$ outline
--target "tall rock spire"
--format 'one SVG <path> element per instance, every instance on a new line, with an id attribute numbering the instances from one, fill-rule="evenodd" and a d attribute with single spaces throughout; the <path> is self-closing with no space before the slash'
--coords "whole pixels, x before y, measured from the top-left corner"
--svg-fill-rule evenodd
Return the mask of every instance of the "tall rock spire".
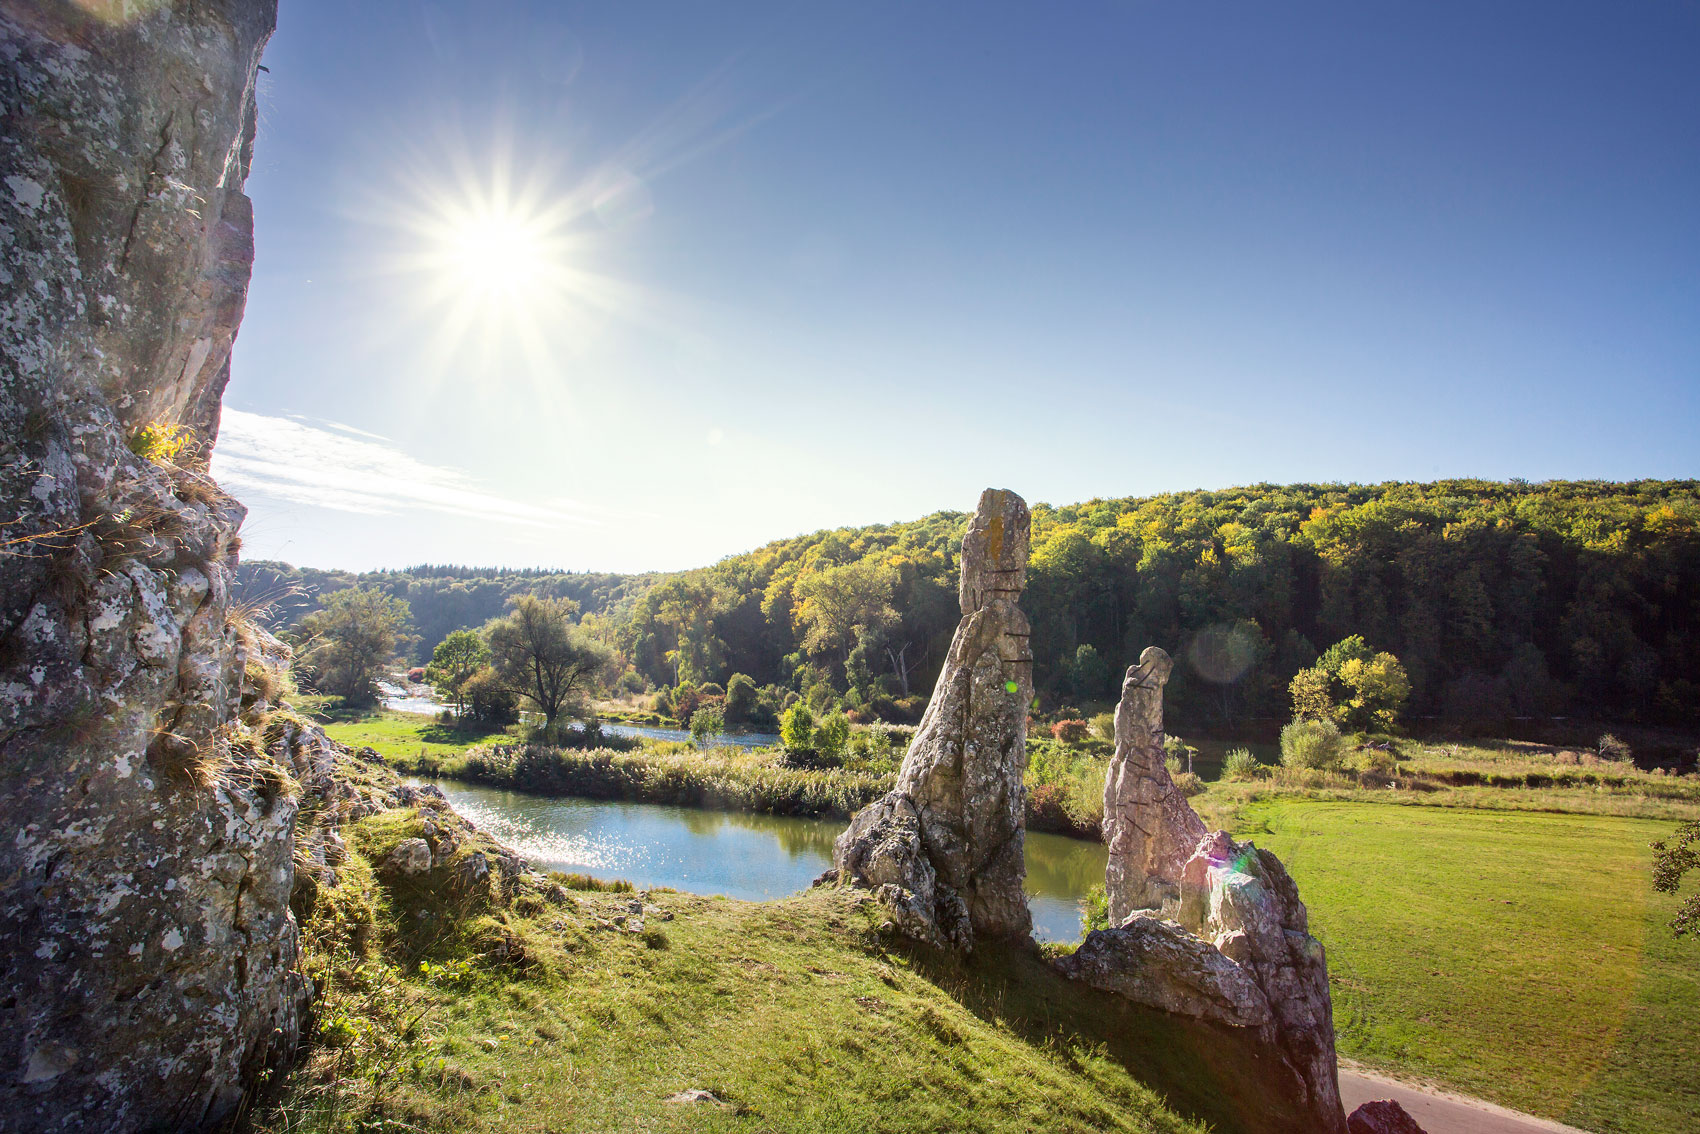
<path id="1" fill-rule="evenodd" d="M 987 489 L 963 541 L 959 594 L 962 616 L 925 716 L 906 754 L 893 791 L 858 814 L 834 846 L 839 881 L 873 888 L 904 933 L 937 946 L 969 950 L 976 938 L 1025 938 L 1032 926 L 1024 892 L 1024 788 L 1026 720 L 1033 693 L 1029 624 L 1016 603 L 1026 583 L 1031 517 L 1023 500 L 1012 491 Z"/>

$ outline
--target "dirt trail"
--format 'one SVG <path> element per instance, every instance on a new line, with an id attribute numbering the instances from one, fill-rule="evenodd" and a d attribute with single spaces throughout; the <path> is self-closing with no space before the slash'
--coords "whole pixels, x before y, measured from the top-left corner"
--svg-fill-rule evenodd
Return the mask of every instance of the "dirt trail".
<path id="1" fill-rule="evenodd" d="M 1400 1103 L 1428 1134 L 1586 1134 L 1577 1128 L 1514 1111 L 1488 1102 L 1434 1088 L 1413 1086 L 1346 1060 L 1341 1060 L 1339 1074 L 1340 1091 L 1347 1114 L 1366 1101 L 1391 1098 Z"/>

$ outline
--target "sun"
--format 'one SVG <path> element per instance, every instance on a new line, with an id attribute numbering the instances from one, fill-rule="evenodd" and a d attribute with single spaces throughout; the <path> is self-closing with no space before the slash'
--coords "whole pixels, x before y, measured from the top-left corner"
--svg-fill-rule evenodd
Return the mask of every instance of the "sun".
<path id="1" fill-rule="evenodd" d="M 522 291 L 549 273 L 549 258 L 544 234 L 528 218 L 502 213 L 466 217 L 444 233 L 443 240 L 447 270 L 470 290 L 479 293 Z"/>
<path id="2" fill-rule="evenodd" d="M 397 190 L 373 202 L 373 210 L 394 241 L 380 268 L 403 317 L 394 324 L 402 346 L 419 358 L 421 377 L 430 381 L 475 380 L 488 392 L 522 381 L 541 398 L 553 397 L 572 385 L 577 368 L 615 322 L 647 317 L 647 293 L 598 267 L 612 255 L 613 230 L 598 212 L 615 180 L 600 171 L 569 179 L 548 161 L 520 167 L 505 153 L 475 157 L 470 149 L 456 149 L 434 161 L 412 160 L 400 170 Z"/>
<path id="3" fill-rule="evenodd" d="M 516 361 L 531 367 L 553 368 L 570 349 L 571 334 L 587 312 L 603 305 L 598 278 L 589 268 L 582 209 L 572 192 L 551 191 L 542 180 L 521 181 L 498 169 L 440 180 L 418 195 L 417 205 L 403 219 L 405 248 L 397 265 L 411 282 L 409 289 L 421 320 L 427 352 L 442 364 L 478 370 L 511 370 Z"/>
<path id="4" fill-rule="evenodd" d="M 562 300 L 570 278 L 570 242 L 566 226 L 548 210 L 528 202 L 504 200 L 493 194 L 478 194 L 468 198 L 443 202 L 424 233 L 426 267 L 439 300 L 478 308 L 481 319 L 533 317 L 544 313 L 551 300 Z"/>

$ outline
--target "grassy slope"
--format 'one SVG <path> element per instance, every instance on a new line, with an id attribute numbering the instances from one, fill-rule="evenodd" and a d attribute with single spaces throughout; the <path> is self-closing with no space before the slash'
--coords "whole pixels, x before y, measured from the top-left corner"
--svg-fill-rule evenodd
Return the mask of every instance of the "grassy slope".
<path id="1" fill-rule="evenodd" d="M 1425 1075 L 1518 1108 L 1603 1131 L 1669 1132 L 1700 1129 L 1700 1066 L 1693 1061 L 1691 1030 L 1700 1014 L 1700 946 L 1670 938 L 1670 899 L 1651 893 L 1649 840 L 1669 833 L 1669 824 L 1628 819 L 1288 801 L 1251 805 L 1241 813 L 1238 830 L 1284 858 L 1312 910 L 1314 930 L 1328 947 L 1341 1052 L 1366 1062 Z"/>
<path id="2" fill-rule="evenodd" d="M 1111 1003 L 1055 976 L 1033 952 L 982 950 L 969 966 L 887 947 L 876 906 L 848 891 L 822 890 L 763 905 L 660 891 L 644 896 L 674 918 L 651 916 L 642 937 L 611 926 L 633 896 L 575 891 L 565 906 L 526 897 L 503 908 L 450 909 L 437 900 L 435 881 L 387 890 L 368 867 L 419 826 L 406 812 L 376 816 L 354 825 L 344 885 L 324 898 L 376 919 L 371 956 L 357 966 L 344 947 L 316 944 L 310 952 L 325 997 L 320 1024 L 340 1042 L 319 1047 L 291 1079 L 281 1104 L 259 1114 L 261 1131 L 388 1129 L 448 1131 L 812 1131 L 863 1134 L 916 1131 L 1201 1131 L 1200 1117 L 1219 1130 L 1268 1133 L 1300 1127 L 1273 1102 L 1253 1060 L 1226 1032 Z M 324 903 L 310 925 L 310 941 L 352 941 L 354 934 L 320 930 L 337 923 Z M 690 1089 L 710 1090 L 728 1105 L 674 1103 L 667 1096 Z M 494 959 L 501 941 L 522 943 L 525 963 Z M 421 958 L 450 970 L 450 980 L 419 971 Z M 322 968 L 334 956 L 336 977 Z"/>

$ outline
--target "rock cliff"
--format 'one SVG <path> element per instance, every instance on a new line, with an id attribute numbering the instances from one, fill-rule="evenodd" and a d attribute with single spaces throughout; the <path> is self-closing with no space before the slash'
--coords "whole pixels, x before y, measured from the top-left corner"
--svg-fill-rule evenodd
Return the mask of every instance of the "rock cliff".
<path id="1" fill-rule="evenodd" d="M 243 510 L 205 475 L 253 256 L 251 208 L 242 192 L 255 128 L 255 68 L 275 20 L 275 0 L 181 0 L 175 3 L 0 3 L 0 445 L 0 808 L 6 832 L 0 860 L 0 1128 L 38 1130 L 197 1129 L 229 1114 L 258 1069 L 293 1049 L 305 984 L 295 973 L 296 930 L 289 913 L 296 804 L 293 772 L 259 736 L 264 668 L 229 590 Z"/>
<path id="2" fill-rule="evenodd" d="M 1104 833 L 1109 852 L 1106 880 L 1110 928 L 1091 932 L 1076 951 L 1058 962 L 1065 975 L 1144 1005 L 1248 1031 L 1290 1072 L 1290 1090 L 1319 1134 L 1339 1134 L 1346 1129 L 1338 1089 L 1330 995 L 1323 947 L 1308 933 L 1307 912 L 1290 877 L 1275 855 L 1206 828 L 1171 780 L 1165 765 L 1162 696 L 1173 663 L 1163 650 L 1151 646 L 1128 671 L 1115 717 L 1116 746 L 1106 781 Z"/>
<path id="3" fill-rule="evenodd" d="M 835 844 L 834 863 L 840 881 L 874 889 L 903 933 L 937 946 L 968 950 L 976 937 L 1025 938 L 1032 926 L 1024 892 L 1024 786 L 1026 722 L 1033 689 L 1029 626 L 1017 603 L 1025 583 L 1031 519 L 1024 501 L 1011 491 L 987 489 L 964 538 L 959 596 L 962 617 L 925 715 L 903 760 L 894 791 L 858 813 Z"/>

